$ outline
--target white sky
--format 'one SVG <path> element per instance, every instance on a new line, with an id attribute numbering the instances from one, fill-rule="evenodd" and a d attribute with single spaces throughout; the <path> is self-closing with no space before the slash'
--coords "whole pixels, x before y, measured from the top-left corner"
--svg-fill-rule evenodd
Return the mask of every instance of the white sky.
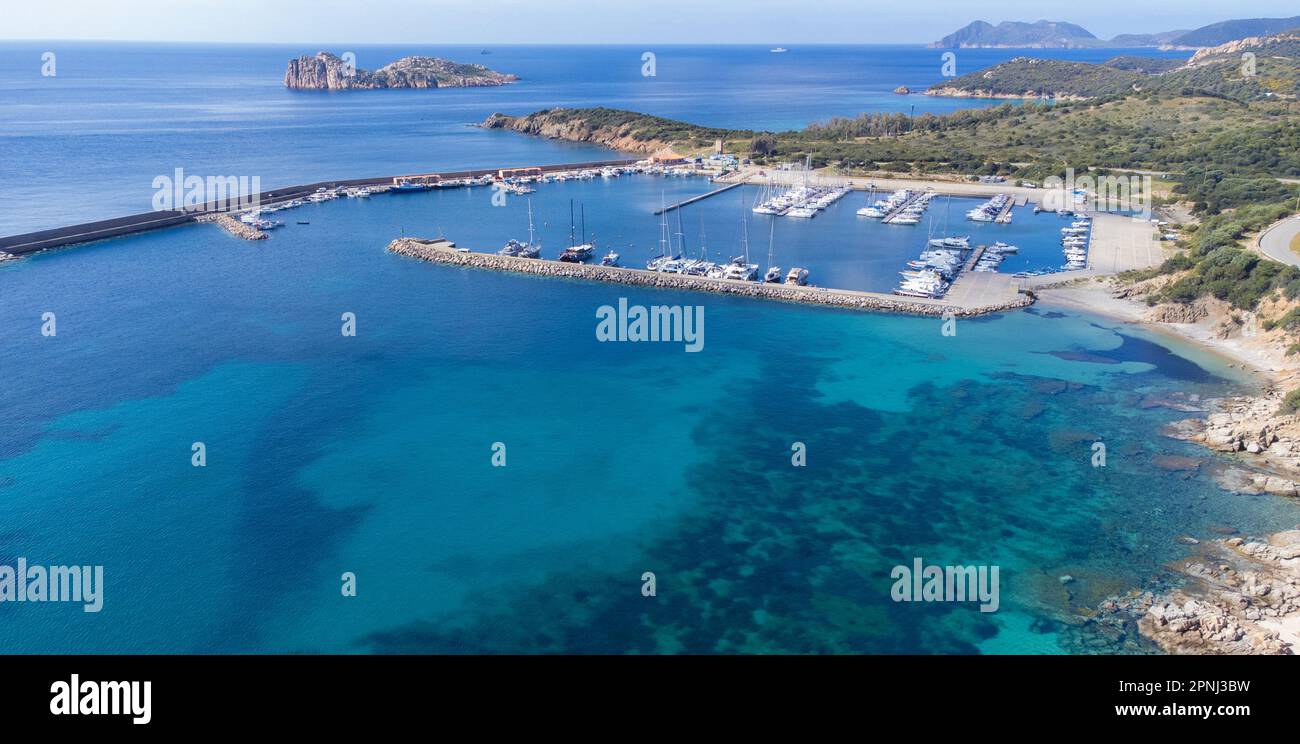
<path id="1" fill-rule="evenodd" d="M 1077 23 L 1100 37 L 1195 27 L 1231 18 L 1284 17 L 1300 14 L 1296 0 L 1243 0 L 1231 3 L 1207 0 L 1090 0 L 1086 3 L 1033 0 L 906 0 L 488 0 L 169 0 L 0 0 L 0 39 L 98 39 L 270 43 L 589 43 L 902 43 L 933 41 L 974 20 L 1056 20 Z"/>

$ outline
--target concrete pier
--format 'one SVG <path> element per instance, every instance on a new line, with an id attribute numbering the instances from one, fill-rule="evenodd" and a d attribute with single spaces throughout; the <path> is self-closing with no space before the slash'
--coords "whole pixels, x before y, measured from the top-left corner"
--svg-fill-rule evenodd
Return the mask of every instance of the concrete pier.
<path id="1" fill-rule="evenodd" d="M 908 199 L 882 218 L 881 222 L 885 224 L 892 224 L 895 218 L 908 208 L 914 204 L 923 196 L 925 192 L 920 192 L 914 194 Z"/>
<path id="2" fill-rule="evenodd" d="M 654 215 L 658 216 L 676 209 L 680 209 L 684 207 L 741 186 L 745 184 L 742 182 L 737 182 L 709 192 L 689 198 L 675 204 L 654 211 Z"/>
<path id="3" fill-rule="evenodd" d="M 225 204 L 206 204 L 184 209 L 155 211 L 8 236 L 0 238 L 0 252 L 17 255 L 190 223 L 200 216 L 228 211 Z M 389 185 L 406 176 L 381 176 L 381 177 L 328 181 L 279 188 L 259 193 L 255 200 L 261 207 L 305 197 L 322 188 L 330 189 L 344 187 Z M 631 158 L 604 161 L 536 166 L 541 173 L 594 168 L 627 166 L 639 162 Z M 483 169 L 418 175 L 425 178 L 435 175 L 444 180 L 467 178 L 479 178 L 486 175 L 497 175 L 502 168 Z"/>

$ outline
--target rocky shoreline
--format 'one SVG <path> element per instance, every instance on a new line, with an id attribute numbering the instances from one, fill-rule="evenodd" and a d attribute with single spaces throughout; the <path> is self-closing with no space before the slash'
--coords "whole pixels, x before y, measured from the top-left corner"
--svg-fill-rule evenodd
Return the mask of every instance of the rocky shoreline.
<path id="1" fill-rule="evenodd" d="M 1150 591 L 1137 592 L 1103 601 L 1096 616 L 1087 622 L 1097 624 L 1105 635 L 1122 636 L 1130 626 L 1169 654 L 1233 654 L 1293 655 L 1300 640 L 1300 530 L 1287 530 L 1261 540 L 1235 537 L 1196 544 L 1196 553 L 1172 568 L 1185 579 L 1183 586 L 1156 594 Z"/>
<path id="2" fill-rule="evenodd" d="M 551 110 L 522 116 L 512 116 L 500 113 L 493 113 L 479 125 L 486 129 L 507 129 L 523 134 L 564 141 L 597 144 L 622 152 L 650 155 L 671 151 L 672 143 L 659 139 L 641 139 L 637 137 L 634 128 L 629 126 L 594 126 L 584 120 L 557 117 Z"/>
<path id="3" fill-rule="evenodd" d="M 1165 436 L 1195 443 L 1220 454 L 1207 469 L 1225 491 L 1247 494 L 1268 494 L 1284 498 L 1300 498 L 1300 417 L 1283 411 L 1284 390 L 1293 385 L 1296 359 L 1285 354 L 1290 342 L 1281 329 L 1244 335 L 1245 318 L 1221 301 L 1203 299 L 1191 304 L 1163 303 L 1151 306 L 1144 301 L 1149 290 L 1162 286 L 1167 277 L 1136 285 L 1048 290 L 1044 299 L 1049 305 L 1077 293 L 1068 304 L 1104 312 L 1153 329 L 1170 331 L 1215 351 L 1232 355 L 1266 381 L 1258 394 L 1199 401 L 1185 408 L 1166 400 L 1165 407 L 1204 411 L 1200 416 L 1171 423 L 1164 432 Z M 1105 600 L 1089 623 L 1098 623 L 1115 638 L 1132 629 L 1170 654 L 1300 654 L 1300 524 L 1267 537 L 1234 536 L 1203 542 L 1187 536 L 1193 554 L 1168 567 L 1178 586 L 1137 591 Z M 1271 317 L 1288 311 L 1290 304 L 1261 303 Z"/>
<path id="4" fill-rule="evenodd" d="M 1058 92 L 1046 93 L 1032 92 L 1018 93 L 995 92 L 990 90 L 941 87 L 936 86 L 924 91 L 923 95 L 939 97 L 1022 100 L 1035 100 L 1046 97 L 1059 101 L 1086 101 L 1087 97 Z"/>
<path id="5" fill-rule="evenodd" d="M 391 242 L 387 250 L 398 255 L 450 265 L 553 277 L 617 283 L 662 289 L 701 291 L 865 311 L 888 312 L 939 317 L 949 314 L 954 317 L 971 317 L 1025 307 L 1033 303 L 1033 297 L 1018 294 L 1016 300 L 1002 304 L 976 307 L 962 307 L 939 301 L 927 301 L 872 293 L 736 281 L 675 274 L 665 274 L 642 270 L 513 257 L 459 250 L 450 241 L 401 238 Z"/>

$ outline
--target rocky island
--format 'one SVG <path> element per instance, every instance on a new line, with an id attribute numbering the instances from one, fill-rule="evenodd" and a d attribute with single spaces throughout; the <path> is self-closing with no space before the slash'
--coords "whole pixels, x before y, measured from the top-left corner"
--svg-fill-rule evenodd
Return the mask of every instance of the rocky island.
<path id="1" fill-rule="evenodd" d="M 355 90 L 415 88 L 447 88 L 493 86 L 505 85 L 519 80 L 516 75 L 497 72 L 478 64 L 465 64 L 438 58 L 415 56 L 404 57 L 373 71 L 356 68 L 340 57 L 328 52 L 318 52 L 315 56 L 305 55 L 289 62 L 284 77 L 284 85 L 291 89 L 314 90 Z"/>

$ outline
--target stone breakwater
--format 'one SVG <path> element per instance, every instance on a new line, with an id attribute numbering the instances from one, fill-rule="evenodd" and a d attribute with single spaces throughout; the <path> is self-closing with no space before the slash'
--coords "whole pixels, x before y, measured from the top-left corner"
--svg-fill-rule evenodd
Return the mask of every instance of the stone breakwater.
<path id="1" fill-rule="evenodd" d="M 1030 296 L 1018 295 L 1015 300 L 993 305 L 965 307 L 939 300 L 900 297 L 875 293 L 735 281 L 674 274 L 665 274 L 643 270 L 504 256 L 459 250 L 448 241 L 401 238 L 389 243 L 388 250 L 393 253 L 413 258 L 456 266 L 530 274 L 553 277 L 617 283 L 662 289 L 700 291 L 858 310 L 939 316 L 949 313 L 955 317 L 976 316 L 1029 306 L 1034 301 Z"/>
<path id="2" fill-rule="evenodd" d="M 195 218 L 197 222 L 215 223 L 219 225 L 234 237 L 247 240 L 259 240 L 268 238 L 266 233 L 252 226 L 235 219 L 228 214 L 205 214 Z"/>

